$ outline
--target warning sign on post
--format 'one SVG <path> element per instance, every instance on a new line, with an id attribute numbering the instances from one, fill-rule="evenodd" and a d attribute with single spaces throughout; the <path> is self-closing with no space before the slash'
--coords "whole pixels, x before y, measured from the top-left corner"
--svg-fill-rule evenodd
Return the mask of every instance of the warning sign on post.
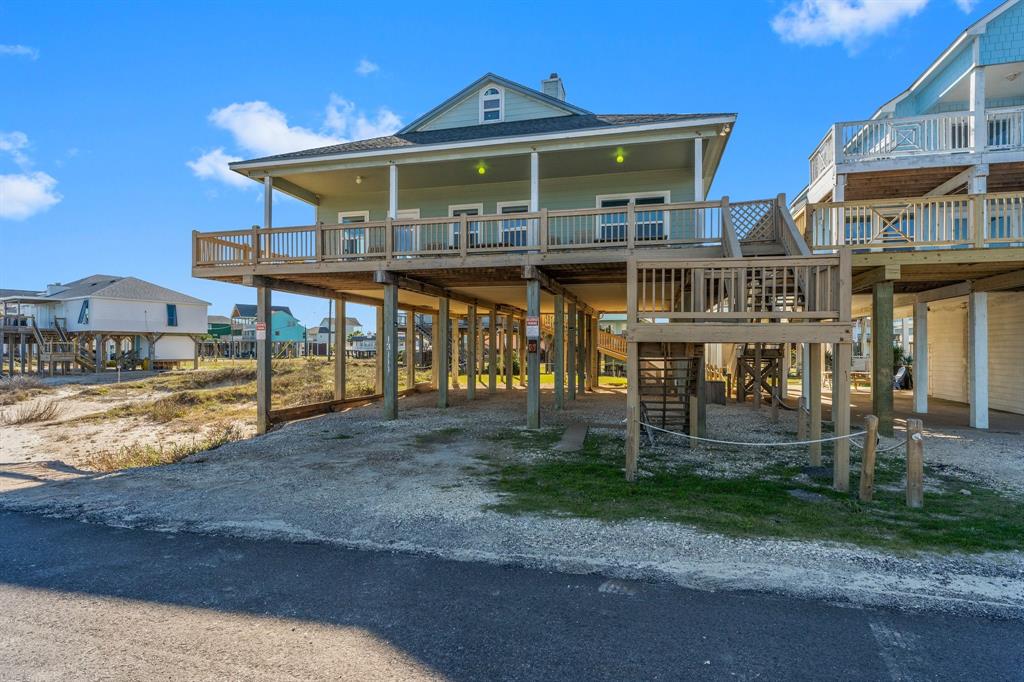
<path id="1" fill-rule="evenodd" d="M 527 339 L 540 339 L 540 333 L 539 316 L 528 316 L 526 319 L 526 335 Z"/>
<path id="2" fill-rule="evenodd" d="M 257 341 L 266 340 L 266 323 L 262 322 L 257 322 L 255 330 L 255 337 Z"/>

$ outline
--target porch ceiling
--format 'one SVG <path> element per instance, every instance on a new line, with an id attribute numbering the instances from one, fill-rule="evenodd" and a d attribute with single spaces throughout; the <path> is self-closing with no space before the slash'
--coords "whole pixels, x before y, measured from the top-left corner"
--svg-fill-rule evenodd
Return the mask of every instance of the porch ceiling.
<path id="1" fill-rule="evenodd" d="M 987 100 L 1007 99 L 1024 95 L 1024 79 L 1020 78 L 1024 69 L 1024 63 L 1019 62 L 985 66 L 985 95 Z M 942 104 L 964 103 L 970 100 L 970 80 L 968 71 L 952 86 L 942 93 L 938 101 Z"/>
<path id="2" fill-rule="evenodd" d="M 846 201 L 911 197 L 923 196 L 964 170 L 968 166 L 946 166 L 931 168 L 917 168 L 888 171 L 875 171 L 859 173 L 852 172 L 847 175 L 846 194 Z"/>
<path id="3" fill-rule="evenodd" d="M 679 139 L 661 142 L 618 144 L 611 140 L 605 145 L 578 149 L 541 152 L 539 166 L 540 180 L 566 177 L 618 173 L 631 171 L 693 168 L 693 139 Z M 483 155 L 477 157 L 450 161 L 415 162 L 411 160 L 399 164 L 398 177 L 399 193 L 404 190 L 518 181 L 528 182 L 530 176 L 529 153 Z M 277 176 L 322 197 L 357 195 L 361 193 L 379 193 L 388 191 L 388 169 L 386 164 L 373 167 L 315 172 L 283 173 Z M 622 151 L 623 163 L 616 163 L 617 151 Z M 485 174 L 478 173 L 481 166 L 485 168 Z"/>

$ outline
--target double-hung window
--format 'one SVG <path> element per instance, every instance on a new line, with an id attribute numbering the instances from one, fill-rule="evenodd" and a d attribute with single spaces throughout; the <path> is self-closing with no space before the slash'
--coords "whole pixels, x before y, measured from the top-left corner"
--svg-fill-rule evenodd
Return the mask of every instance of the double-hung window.
<path id="1" fill-rule="evenodd" d="M 666 192 L 632 195 L 598 196 L 597 208 L 621 208 L 622 210 L 603 213 L 598 217 L 596 240 L 600 242 L 627 242 L 628 208 L 630 202 L 634 203 L 636 227 L 636 241 L 662 240 L 666 238 L 668 233 L 667 217 L 665 211 L 654 207 L 665 204 L 669 198 Z"/>
<path id="2" fill-rule="evenodd" d="M 504 246 L 524 247 L 529 246 L 529 219 L 523 218 L 511 218 L 501 220 L 501 241 Z M 513 202 L 501 202 L 497 203 L 498 213 L 503 215 L 529 213 L 529 201 L 515 201 Z"/>
<path id="3" fill-rule="evenodd" d="M 353 255 L 364 255 L 373 250 L 368 238 L 368 230 L 364 228 L 354 228 L 352 229 L 342 229 L 341 234 L 340 254 L 344 256 Z M 338 223 L 344 225 L 364 223 L 369 221 L 369 211 L 350 211 L 338 213 Z"/>
<path id="4" fill-rule="evenodd" d="M 453 218 L 463 216 L 479 216 L 483 213 L 483 208 L 482 204 L 467 204 L 463 205 L 449 205 L 449 216 Z M 468 246 L 471 248 L 476 247 L 480 241 L 480 221 L 475 221 L 471 220 L 467 222 L 467 231 L 469 238 Z M 459 222 L 453 221 L 450 226 L 450 248 L 459 248 L 460 245 Z"/>
<path id="5" fill-rule="evenodd" d="M 166 304 L 167 324 L 168 327 L 174 327 L 178 326 L 178 321 L 176 304 Z"/>

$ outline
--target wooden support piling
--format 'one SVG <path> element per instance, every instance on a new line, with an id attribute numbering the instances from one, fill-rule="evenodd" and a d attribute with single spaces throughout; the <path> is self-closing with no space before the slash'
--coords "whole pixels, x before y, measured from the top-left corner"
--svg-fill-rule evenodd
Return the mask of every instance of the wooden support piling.
<path id="1" fill-rule="evenodd" d="M 466 400 L 475 400 L 477 376 L 477 353 L 479 332 L 478 325 L 477 309 L 476 305 L 469 305 L 467 311 L 467 330 L 468 334 L 467 343 L 467 354 L 466 359 L 467 377 Z"/>
<path id="2" fill-rule="evenodd" d="M 384 397 L 383 406 L 383 418 L 390 420 L 397 419 L 398 383 L 398 360 L 397 325 L 398 303 L 398 286 L 392 283 L 384 285 L 383 324 L 382 335 L 378 336 L 377 355 L 381 356 L 383 393 Z"/>
<path id="3" fill-rule="evenodd" d="M 832 418 L 835 436 L 847 436 L 850 432 L 850 376 L 852 360 L 852 345 L 848 343 L 833 344 Z M 842 438 L 833 442 L 833 486 L 835 490 L 842 492 L 849 490 L 849 438 Z"/>
<path id="4" fill-rule="evenodd" d="M 554 336 L 553 342 L 554 366 L 554 401 L 556 410 L 564 409 L 565 391 L 565 307 L 564 294 L 559 293 L 555 295 L 553 330 Z"/>
<path id="5" fill-rule="evenodd" d="M 415 324 L 415 311 L 410 309 L 406 313 L 405 352 L 406 369 L 407 375 L 406 387 L 410 388 L 416 385 L 416 342 L 417 334 Z"/>
<path id="6" fill-rule="evenodd" d="M 873 415 L 867 415 L 864 420 L 866 432 L 863 451 L 859 487 L 859 498 L 861 502 L 871 502 L 873 498 L 874 487 L 875 464 L 878 433 L 878 418 Z"/>
<path id="7" fill-rule="evenodd" d="M 272 305 L 271 289 L 267 287 L 256 287 L 257 307 L 256 323 L 257 327 L 255 343 L 256 349 L 257 415 L 257 434 L 265 434 L 270 426 L 272 370 L 272 334 L 270 330 Z M 149 340 L 150 358 L 155 357 L 155 341 L 151 335 Z M 154 369 L 151 363 L 150 369 Z"/>
<path id="8" fill-rule="evenodd" d="M 821 438 L 821 427 L 822 423 L 821 412 L 822 360 L 822 344 L 809 344 L 810 348 L 809 357 L 810 361 L 808 369 L 810 376 L 808 403 L 808 440 L 817 440 Z M 809 445 L 810 462 L 812 466 L 821 466 L 821 442 L 816 442 Z"/>
<path id="9" fill-rule="evenodd" d="M 488 321 L 488 392 L 492 394 L 497 393 L 497 363 L 498 359 L 497 346 L 497 327 L 498 319 L 497 306 L 493 306 L 489 312 Z"/>
<path id="10" fill-rule="evenodd" d="M 906 432 L 906 461 L 907 473 L 906 502 L 908 507 L 915 508 L 923 508 L 923 458 L 924 454 L 923 439 L 923 425 L 921 420 L 912 418 L 906 420 L 907 425 Z"/>
<path id="11" fill-rule="evenodd" d="M 567 389 L 567 398 L 571 401 L 576 400 L 577 386 L 576 374 L 577 334 L 577 306 L 575 301 L 570 301 L 568 308 L 568 333 L 566 359 Z"/>
<path id="12" fill-rule="evenodd" d="M 879 431 L 883 436 L 892 437 L 893 433 L 893 287 L 893 281 L 885 281 L 874 284 L 872 291 L 872 377 L 871 381 L 872 401 L 872 412 L 879 418 Z"/>
<path id="13" fill-rule="evenodd" d="M 439 381 L 437 386 L 438 396 L 438 407 L 446 409 L 449 405 L 448 378 L 450 306 L 448 298 L 438 298 L 439 311 L 436 320 L 437 338 L 438 342 L 433 352 L 434 361 L 437 365 Z"/>
<path id="14" fill-rule="evenodd" d="M 540 425 L 540 367 L 539 338 L 531 339 L 526 338 L 525 324 L 520 337 L 525 343 L 520 346 L 520 363 L 528 364 L 527 403 L 527 426 L 531 429 L 538 429 Z M 527 316 L 536 319 L 539 323 L 540 311 L 540 282 L 535 279 L 527 280 Z M 532 343 L 532 347 L 527 346 Z"/>

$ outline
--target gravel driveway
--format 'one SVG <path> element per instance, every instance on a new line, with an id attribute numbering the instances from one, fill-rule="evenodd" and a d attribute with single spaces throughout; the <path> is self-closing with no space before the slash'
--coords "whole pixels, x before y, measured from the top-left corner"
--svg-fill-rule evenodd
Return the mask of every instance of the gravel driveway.
<path id="1" fill-rule="evenodd" d="M 0 493 L 0 508 L 31 511 L 115 525 L 340 544 L 348 547 L 416 552 L 454 559 L 509 563 L 579 573 L 597 572 L 620 578 L 667 580 L 702 589 L 754 589 L 848 602 L 1024 615 L 1024 557 L 1017 553 L 903 558 L 835 543 L 731 538 L 657 521 L 604 522 L 587 519 L 505 515 L 484 508 L 498 499 L 476 472 L 478 456 L 498 447 L 485 436 L 503 428 L 520 428 L 524 420 L 525 392 L 518 390 L 465 403 L 457 391 L 452 409 L 438 411 L 430 394 L 402 399 L 398 421 L 381 422 L 375 405 L 294 423 L 264 436 L 230 444 L 177 465 L 26 485 Z M 583 421 L 593 428 L 623 430 L 624 397 L 620 392 L 606 391 L 580 399 L 558 416 L 544 403 L 547 425 Z M 708 431 L 723 434 L 746 419 L 765 419 L 746 408 L 711 406 Z M 1020 444 L 1012 454 L 1018 477 L 1024 468 L 1024 453 Z"/>

